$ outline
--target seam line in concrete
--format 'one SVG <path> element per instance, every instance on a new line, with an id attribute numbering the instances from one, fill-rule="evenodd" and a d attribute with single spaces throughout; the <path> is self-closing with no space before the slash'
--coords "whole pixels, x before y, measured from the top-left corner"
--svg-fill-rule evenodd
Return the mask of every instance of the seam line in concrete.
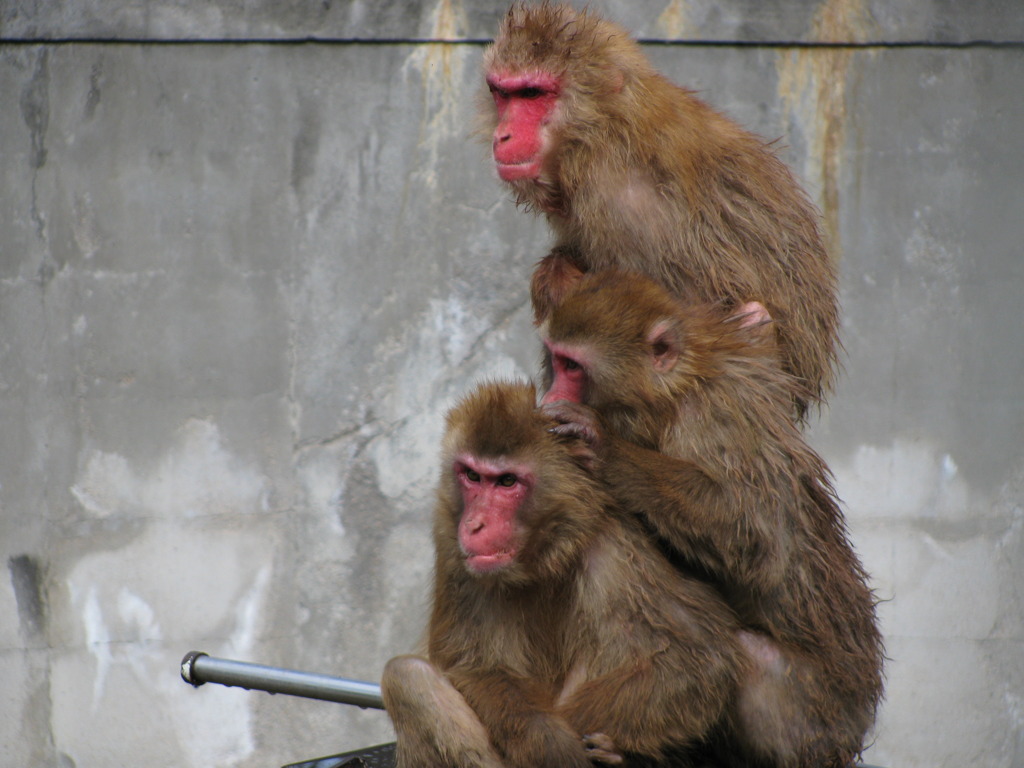
<path id="1" fill-rule="evenodd" d="M 0 38 L 0 46 L 63 45 L 152 45 L 156 46 L 235 45 L 299 46 L 304 45 L 364 45 L 369 46 L 422 45 L 483 46 L 492 43 L 491 39 L 481 38 L 450 39 L 416 38 L 307 37 L 301 38 L 197 38 L 175 39 L 142 38 L 72 37 Z M 638 38 L 640 45 L 666 47 L 731 47 L 805 49 L 851 49 L 916 48 L 939 49 L 1024 49 L 1024 41 L 971 40 L 967 41 L 881 41 L 859 42 L 785 41 L 780 40 L 758 41 L 719 40 L 713 39 L 673 40 Z"/>

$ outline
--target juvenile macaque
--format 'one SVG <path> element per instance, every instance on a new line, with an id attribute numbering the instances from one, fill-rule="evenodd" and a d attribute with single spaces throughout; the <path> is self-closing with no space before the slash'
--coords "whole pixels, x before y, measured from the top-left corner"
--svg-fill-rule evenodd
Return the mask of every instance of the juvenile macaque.
<path id="1" fill-rule="evenodd" d="M 735 618 L 714 589 L 677 571 L 660 555 L 635 517 L 616 513 L 601 487 L 584 467 L 591 453 L 580 440 L 552 433 L 557 424 L 537 411 L 534 387 L 524 384 L 483 385 L 449 414 L 433 533 L 437 556 L 427 659 L 404 655 L 388 662 L 382 680 L 383 698 L 398 735 L 398 767 L 584 768 L 594 761 L 614 765 L 684 765 L 709 751 L 732 722 L 737 683 L 750 667 Z"/>
<path id="2" fill-rule="evenodd" d="M 612 267 L 645 273 L 688 302 L 761 302 L 774 320 L 785 370 L 803 382 L 794 391 L 796 414 L 802 418 L 809 402 L 819 402 L 832 384 L 837 345 L 836 275 L 819 234 L 819 214 L 770 146 L 657 73 L 625 30 L 590 13 L 545 4 L 529 7 L 518 3 L 510 9 L 483 61 L 492 98 L 483 110 L 484 133 L 491 138 L 498 175 L 512 188 L 519 203 L 546 216 L 556 236 L 555 246 L 533 274 L 532 295 L 536 319 L 542 322 L 578 272 Z"/>
<path id="3" fill-rule="evenodd" d="M 737 738 L 771 766 L 843 766 L 859 753 L 881 696 L 883 649 L 865 573 L 850 544 L 826 466 L 801 437 L 785 406 L 800 384 L 780 369 L 770 336 L 766 339 L 767 315 L 752 323 L 750 315 L 728 317 L 719 306 L 688 306 L 646 276 L 613 272 L 588 272 L 540 327 L 546 346 L 544 411 L 561 422 L 558 432 L 583 437 L 594 454 L 594 471 L 603 479 L 618 508 L 634 513 L 665 545 L 682 567 L 705 576 L 724 596 L 743 624 L 740 641 L 757 664 L 754 676 L 742 684 L 737 706 Z"/>

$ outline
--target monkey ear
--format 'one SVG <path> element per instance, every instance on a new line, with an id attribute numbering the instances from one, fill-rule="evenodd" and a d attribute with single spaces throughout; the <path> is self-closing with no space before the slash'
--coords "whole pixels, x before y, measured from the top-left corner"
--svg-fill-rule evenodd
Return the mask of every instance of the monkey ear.
<path id="1" fill-rule="evenodd" d="M 738 307 L 733 317 L 738 321 L 741 328 L 755 328 L 773 322 L 773 318 L 767 309 L 761 302 L 755 301 L 749 301 Z"/>
<path id="2" fill-rule="evenodd" d="M 776 340 L 774 319 L 764 305 L 757 301 L 748 301 L 736 309 L 735 313 L 727 320 L 736 324 L 743 338 L 756 346 L 762 346 L 770 344 Z"/>
<path id="3" fill-rule="evenodd" d="M 650 352 L 653 367 L 656 372 L 666 373 L 672 370 L 678 360 L 682 347 L 681 336 L 677 325 L 672 319 L 663 319 L 654 323 L 650 328 L 647 334 L 646 339 Z"/>

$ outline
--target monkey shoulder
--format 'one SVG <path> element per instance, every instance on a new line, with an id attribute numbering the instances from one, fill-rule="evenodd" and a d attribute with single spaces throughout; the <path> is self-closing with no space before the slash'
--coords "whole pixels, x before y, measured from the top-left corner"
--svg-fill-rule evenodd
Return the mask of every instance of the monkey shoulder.
<path id="1" fill-rule="evenodd" d="M 710 464 L 734 464 L 740 456 L 746 461 L 767 458 L 776 460 L 781 456 L 791 460 L 809 451 L 795 424 L 792 411 L 792 401 L 801 390 L 798 380 L 781 369 L 776 358 L 767 353 L 753 350 L 740 352 L 717 362 L 715 373 L 702 380 L 700 387 L 683 400 L 660 447 L 668 455 Z"/>

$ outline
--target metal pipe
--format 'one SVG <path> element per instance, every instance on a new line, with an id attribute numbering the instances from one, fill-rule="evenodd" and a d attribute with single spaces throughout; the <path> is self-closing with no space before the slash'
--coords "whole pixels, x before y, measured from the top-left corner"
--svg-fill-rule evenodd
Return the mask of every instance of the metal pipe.
<path id="1" fill-rule="evenodd" d="M 185 682 L 197 687 L 207 682 L 256 690 L 355 705 L 364 708 L 384 709 L 379 685 L 372 683 L 212 657 L 203 652 L 189 651 L 181 661 L 181 676 Z"/>

